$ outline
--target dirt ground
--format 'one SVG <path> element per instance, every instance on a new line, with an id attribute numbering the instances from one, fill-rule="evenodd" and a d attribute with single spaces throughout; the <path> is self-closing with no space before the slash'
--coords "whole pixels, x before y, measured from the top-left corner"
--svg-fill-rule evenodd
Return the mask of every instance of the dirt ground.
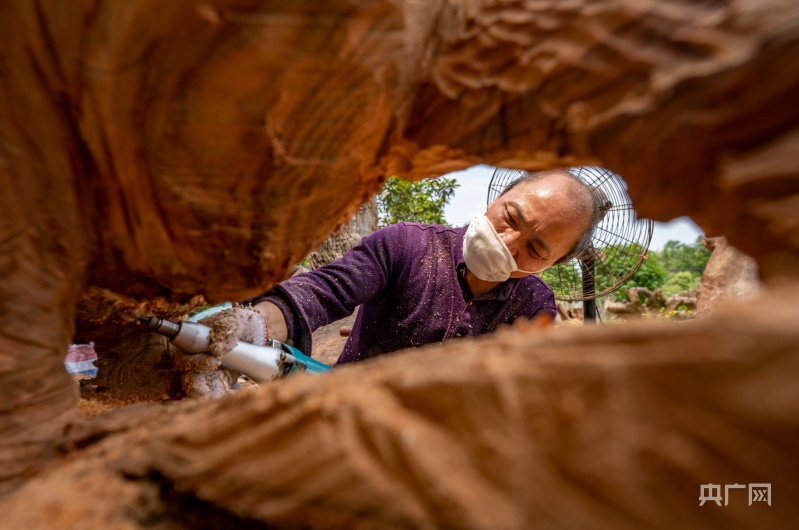
<path id="1" fill-rule="evenodd" d="M 354 313 L 348 317 L 319 328 L 313 334 L 312 358 L 329 365 L 333 365 L 339 357 L 348 337 L 339 335 L 342 327 L 352 327 L 355 321 L 357 314 L 357 308 Z"/>

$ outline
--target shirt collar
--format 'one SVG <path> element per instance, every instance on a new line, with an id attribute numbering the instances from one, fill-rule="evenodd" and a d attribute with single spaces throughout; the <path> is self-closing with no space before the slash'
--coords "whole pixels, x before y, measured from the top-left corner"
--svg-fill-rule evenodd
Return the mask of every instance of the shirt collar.
<path id="1" fill-rule="evenodd" d="M 463 259 L 463 242 L 468 225 L 454 229 L 458 235 L 456 240 L 455 257 L 456 264 L 460 265 L 465 263 Z"/>

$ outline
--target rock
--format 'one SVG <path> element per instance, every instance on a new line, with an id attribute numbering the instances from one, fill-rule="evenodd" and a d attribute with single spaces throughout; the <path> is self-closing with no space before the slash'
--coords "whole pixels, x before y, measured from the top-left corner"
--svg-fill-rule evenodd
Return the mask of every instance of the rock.
<path id="1" fill-rule="evenodd" d="M 761 287 L 757 264 L 753 259 L 730 245 L 724 237 L 716 237 L 703 240 L 704 246 L 713 252 L 701 277 L 696 300 L 697 318 L 706 318 L 725 305 L 747 303 L 758 293 Z"/>
<path id="2" fill-rule="evenodd" d="M 685 320 L 695 318 L 693 312 L 696 308 L 696 290 L 691 289 L 672 295 L 667 298 L 663 296 L 661 289 L 656 289 L 654 292 L 644 287 L 633 287 L 626 290 L 627 301 L 620 302 L 609 299 L 605 302 L 605 310 L 614 316 L 624 319 L 634 319 L 651 314 L 677 320 Z M 667 314 L 663 315 L 664 310 Z"/>

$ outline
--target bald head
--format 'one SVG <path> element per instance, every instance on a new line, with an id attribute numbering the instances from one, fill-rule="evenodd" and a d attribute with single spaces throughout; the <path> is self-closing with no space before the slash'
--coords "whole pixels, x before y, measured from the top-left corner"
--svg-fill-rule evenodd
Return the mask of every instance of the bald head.
<path id="1" fill-rule="evenodd" d="M 572 203 L 573 208 L 577 211 L 583 212 L 592 211 L 595 206 L 595 202 L 590 188 L 567 170 L 551 170 L 542 172 L 528 173 L 514 181 L 503 190 L 500 196 L 504 195 L 515 188 L 522 186 L 528 186 L 534 183 L 540 183 L 548 182 L 564 190 Z"/>

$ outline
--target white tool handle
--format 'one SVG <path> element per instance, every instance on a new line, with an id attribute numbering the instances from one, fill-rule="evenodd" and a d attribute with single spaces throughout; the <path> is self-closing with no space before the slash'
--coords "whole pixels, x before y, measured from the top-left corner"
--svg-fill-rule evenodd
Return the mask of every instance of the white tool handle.
<path id="1" fill-rule="evenodd" d="M 222 358 L 222 365 L 232 370 L 242 373 L 256 382 L 263 382 L 273 379 L 282 375 L 282 363 L 287 360 L 293 361 L 293 359 L 279 348 L 271 346 L 258 346 L 242 341 L 238 341 L 235 347 Z M 210 336 L 209 338 L 210 328 L 202 324 L 185 321 L 176 324 L 180 328 L 171 340 L 174 345 L 189 354 L 209 352 Z"/>

